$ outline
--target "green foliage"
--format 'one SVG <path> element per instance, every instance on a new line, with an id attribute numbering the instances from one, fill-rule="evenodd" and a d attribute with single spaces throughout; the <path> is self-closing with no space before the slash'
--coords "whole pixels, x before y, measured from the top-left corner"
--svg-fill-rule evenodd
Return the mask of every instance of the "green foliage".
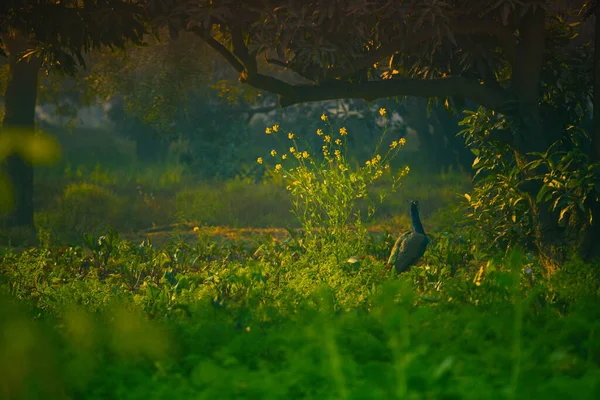
<path id="1" fill-rule="evenodd" d="M 87 232 L 93 233 L 103 230 L 107 227 L 118 223 L 120 218 L 124 217 L 123 212 L 124 205 L 123 200 L 109 190 L 101 186 L 90 183 L 74 183 L 67 186 L 61 196 L 58 202 L 59 211 L 54 222 L 56 229 L 65 232 L 71 232 L 75 237 Z"/>
<path id="2" fill-rule="evenodd" d="M 194 221 L 197 225 L 246 227 L 268 227 L 297 226 L 289 209 L 289 197 L 280 186 L 266 183 L 249 183 L 239 180 L 228 180 L 230 181 L 207 184 L 199 184 L 191 188 L 177 192 L 175 196 L 175 206 L 176 212 L 182 213 L 187 220 Z"/>
<path id="3" fill-rule="evenodd" d="M 471 211 L 465 216 L 474 223 L 474 228 L 478 230 L 482 243 L 488 243 L 497 251 L 510 245 L 518 243 L 526 248 L 531 245 L 533 222 L 526 195 L 518 189 L 523 177 L 523 172 L 517 165 L 512 149 L 508 145 L 495 141 L 487 140 L 486 136 L 497 130 L 509 130 L 508 123 L 504 117 L 486 109 L 480 107 L 476 112 L 470 111 L 465 111 L 466 117 L 461 123 L 466 128 L 459 133 L 465 136 L 467 145 L 471 147 L 476 157 L 473 164 L 475 174 L 473 178 L 475 185 L 471 194 L 464 194 Z"/>
<path id="4" fill-rule="evenodd" d="M 584 268 L 578 261 L 566 267 L 567 274 L 557 279 L 542 279 L 537 261 L 520 252 L 508 252 L 470 271 L 462 267 L 453 279 L 446 273 L 436 276 L 437 284 L 412 287 L 411 281 L 421 279 L 421 268 L 416 268 L 403 279 L 384 282 L 381 273 L 370 274 L 371 262 L 366 258 L 357 271 L 326 270 L 319 285 L 309 273 L 318 274 L 316 267 L 305 268 L 294 241 L 280 243 L 256 236 L 250 248 L 233 241 L 220 246 L 200 236 L 196 246 L 174 240 L 160 249 L 147 241 L 139 245 L 121 240 L 114 231 L 100 237 L 87 234 L 84 247 L 55 247 L 50 243 L 20 253 L 6 252 L 1 257 L 0 287 L 7 296 L 2 298 L 0 378 L 5 398 L 63 398 L 67 396 L 117 398 L 152 396 L 175 398 L 235 398 L 239 397 L 284 398 L 393 398 L 398 397 L 429 398 L 564 398 L 565 394 L 588 400 L 598 396 L 600 342 L 596 334 L 598 315 L 593 301 L 598 302 L 597 265 Z M 451 238 L 439 241 L 440 250 L 463 247 Z M 433 258 L 428 261 L 429 270 L 442 267 Z"/>
<path id="5" fill-rule="evenodd" d="M 26 48 L 19 51 L 25 51 L 25 56 L 38 55 L 47 69 L 56 69 L 70 73 L 74 73 L 78 66 L 85 66 L 84 54 L 92 50 L 105 46 L 123 48 L 127 42 L 143 44 L 143 34 L 146 34 L 144 6 L 140 3 L 116 1 L 84 4 L 71 0 L 49 5 L 42 1 L 15 1 L 8 3 L 0 11 L 2 39 L 0 43 L 10 48 L 15 41 L 25 40 L 14 32 L 25 33 L 36 39 Z M 119 18 L 112 18 L 118 12 Z"/>
<path id="6" fill-rule="evenodd" d="M 567 131 L 565 141 L 578 141 L 567 150 L 560 150 L 566 147 L 564 143 L 558 142 L 544 153 L 534 153 L 537 159 L 529 163 L 525 168 L 533 172 L 530 179 L 542 181 L 542 186 L 537 194 L 536 201 L 559 213 L 558 222 L 562 225 L 572 224 L 579 227 L 593 223 L 593 217 L 590 205 L 598 203 L 600 199 L 600 187 L 597 179 L 600 163 L 590 163 L 589 156 L 582 151 L 581 147 L 577 142 L 587 138 L 584 131 L 571 126 Z M 538 171 L 548 171 L 543 174 Z"/>
<path id="7" fill-rule="evenodd" d="M 498 131 L 513 132 L 515 127 L 503 116 L 480 108 L 476 112 L 466 111 L 467 117 L 460 123 L 466 127 L 461 133 L 466 137 L 466 142 L 477 156 L 473 164 L 475 185 L 472 194 L 464 194 L 471 210 L 466 216 L 483 235 L 483 242 L 487 242 L 497 249 L 516 244 L 530 248 L 535 237 L 531 203 L 538 207 L 545 207 L 556 215 L 558 225 L 571 228 L 578 232 L 593 224 L 593 207 L 600 201 L 598 179 L 599 164 L 590 162 L 589 156 L 584 150 L 589 138 L 585 130 L 571 125 L 566 128 L 560 140 L 556 141 L 545 153 L 533 152 L 526 155 L 528 159 L 518 159 L 512 146 L 488 138 Z M 527 187 L 537 188 L 532 199 L 528 196 Z"/>
<path id="8" fill-rule="evenodd" d="M 389 193 L 395 191 L 400 181 L 408 172 L 408 166 L 391 178 L 391 189 L 379 191 L 377 200 L 371 198 L 369 188 L 390 169 L 390 163 L 404 143 L 404 139 L 394 140 L 383 156 L 378 153 L 387 133 L 386 125 L 371 159 L 365 162 L 364 166 L 353 167 L 347 157 L 347 128 L 341 127 L 337 133 L 324 113 L 320 118 L 326 122 L 330 132 L 326 135 L 320 127 L 315 133 L 324 139 L 320 154 L 316 153 L 304 139 L 299 137 L 292 132 L 288 132 L 289 151 L 280 155 L 273 149 L 270 154 L 276 161 L 271 173 L 275 179 L 282 179 L 293 197 L 292 210 L 304 230 L 302 245 L 309 254 L 315 251 L 329 255 L 339 262 L 357 252 L 362 253 L 367 239 L 367 232 L 363 223 L 374 216 L 378 202 L 382 203 Z M 275 136 L 279 140 L 280 125 L 266 128 L 266 134 Z M 359 208 L 361 202 L 368 205 L 366 219 Z M 265 161 L 260 156 L 257 163 L 261 164 Z M 385 115 L 386 109 L 380 109 L 381 116 Z"/>

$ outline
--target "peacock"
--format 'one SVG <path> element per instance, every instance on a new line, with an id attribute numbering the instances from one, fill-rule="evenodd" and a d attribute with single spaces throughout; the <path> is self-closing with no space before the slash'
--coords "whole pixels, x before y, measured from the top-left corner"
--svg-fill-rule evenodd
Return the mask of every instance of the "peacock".
<path id="1" fill-rule="evenodd" d="M 394 266 L 398 274 L 406 271 L 418 261 L 423 255 L 429 242 L 429 238 L 425 233 L 419 215 L 419 201 L 413 200 L 410 206 L 410 213 L 412 224 L 412 230 L 405 233 L 396 240 L 386 266 L 388 268 Z"/>

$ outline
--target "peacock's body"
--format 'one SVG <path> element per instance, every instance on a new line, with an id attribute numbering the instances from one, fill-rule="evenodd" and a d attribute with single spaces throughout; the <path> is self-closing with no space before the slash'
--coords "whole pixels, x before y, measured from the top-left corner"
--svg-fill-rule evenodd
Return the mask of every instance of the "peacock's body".
<path id="1" fill-rule="evenodd" d="M 387 264 L 389 267 L 394 266 L 398 274 L 406 271 L 418 261 L 423 255 L 430 240 L 425 233 L 419 216 L 418 201 L 411 201 L 410 213 L 412 224 L 412 230 L 405 233 L 396 240 Z"/>

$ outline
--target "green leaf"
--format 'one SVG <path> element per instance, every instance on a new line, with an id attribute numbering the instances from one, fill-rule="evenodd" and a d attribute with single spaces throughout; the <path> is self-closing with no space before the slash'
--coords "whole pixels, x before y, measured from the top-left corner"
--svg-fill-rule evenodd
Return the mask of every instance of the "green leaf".
<path id="1" fill-rule="evenodd" d="M 59 145 L 58 145 L 57 141 L 49 136 L 41 134 L 37 134 L 35 135 L 28 135 L 23 138 L 24 140 L 21 142 L 19 152 L 25 160 L 29 161 L 32 165 L 47 164 L 51 164 L 55 162 L 59 159 L 61 154 Z"/>
<path id="2" fill-rule="evenodd" d="M 540 189 L 536 197 L 536 202 L 538 203 L 542 202 L 543 199 L 546 193 L 551 189 L 549 186 L 545 185 Z"/>
<path id="3" fill-rule="evenodd" d="M 559 222 L 562 221 L 566 214 L 566 213 L 572 209 L 572 205 L 569 205 L 560 212 L 559 218 Z"/>

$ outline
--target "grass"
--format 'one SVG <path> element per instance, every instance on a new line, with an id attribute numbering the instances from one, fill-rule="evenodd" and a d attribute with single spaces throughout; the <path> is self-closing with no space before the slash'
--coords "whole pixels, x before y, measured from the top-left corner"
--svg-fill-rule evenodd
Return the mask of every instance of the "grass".
<path id="1" fill-rule="evenodd" d="M 110 169 L 97 165 L 93 168 L 78 167 L 69 169 L 61 175 L 56 172 L 40 176 L 35 191 L 37 212 L 35 217 L 37 225 L 54 232 L 61 240 L 75 243 L 80 242 L 83 233 L 102 233 L 110 226 L 123 233 L 140 232 L 154 227 L 168 225 L 177 220 L 187 221 L 192 226 L 218 226 L 240 228 L 265 228 L 300 227 L 299 223 L 291 212 L 292 198 L 283 184 L 267 180 L 259 182 L 241 178 L 233 180 L 212 182 L 198 181 L 191 175 L 183 175 L 171 181 L 161 181 L 160 177 L 167 175 L 172 171 L 171 167 L 132 170 Z M 460 194 L 470 190 L 470 184 L 467 178 L 456 172 L 434 175 L 411 172 L 403 181 L 397 192 L 385 199 L 374 218 L 368 223 L 372 226 L 383 226 L 390 229 L 404 229 L 408 226 L 407 205 L 410 200 L 419 199 L 422 205 L 422 213 L 429 226 L 443 225 L 445 210 L 460 201 Z M 370 189 L 375 198 L 386 186 L 385 180 Z"/>

